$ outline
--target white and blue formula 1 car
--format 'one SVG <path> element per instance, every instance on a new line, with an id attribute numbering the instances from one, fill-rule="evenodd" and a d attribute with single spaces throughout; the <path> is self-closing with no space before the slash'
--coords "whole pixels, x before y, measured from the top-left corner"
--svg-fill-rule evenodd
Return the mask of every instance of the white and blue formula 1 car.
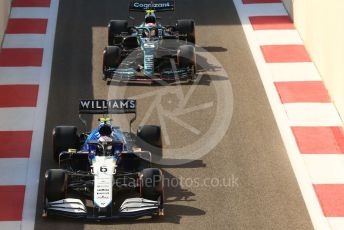
<path id="1" fill-rule="evenodd" d="M 135 114 L 130 121 L 130 131 L 132 123 L 136 117 L 136 100 L 81 100 L 79 106 L 79 114 L 103 114 L 107 116 L 99 118 L 99 125 L 90 132 L 79 134 L 75 126 L 56 126 L 53 131 L 53 157 L 59 164 L 59 169 L 50 169 L 46 171 L 45 176 L 44 207 L 43 216 L 59 216 L 90 220 L 110 220 L 122 218 L 136 218 L 144 216 L 162 216 L 164 212 L 164 206 L 163 175 L 161 169 L 151 167 L 152 156 L 158 159 L 162 157 L 162 143 L 160 126 L 146 125 L 139 127 L 136 134 L 122 131 L 119 127 L 112 125 L 110 114 Z"/>

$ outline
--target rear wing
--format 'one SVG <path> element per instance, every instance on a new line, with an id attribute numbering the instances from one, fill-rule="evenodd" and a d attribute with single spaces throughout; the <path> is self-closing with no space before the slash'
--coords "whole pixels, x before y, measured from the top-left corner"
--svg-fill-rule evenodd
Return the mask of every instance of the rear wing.
<path id="1" fill-rule="evenodd" d="M 159 1 L 131 0 L 129 4 L 129 11 L 144 12 L 147 10 L 153 10 L 157 12 L 170 11 L 174 11 L 175 9 L 175 1 L 173 0 L 163 0 Z"/>
<path id="2" fill-rule="evenodd" d="M 136 114 L 136 100 L 128 99 L 118 99 L 116 100 L 81 100 L 79 104 L 79 114 L 125 114 L 132 113 Z"/>

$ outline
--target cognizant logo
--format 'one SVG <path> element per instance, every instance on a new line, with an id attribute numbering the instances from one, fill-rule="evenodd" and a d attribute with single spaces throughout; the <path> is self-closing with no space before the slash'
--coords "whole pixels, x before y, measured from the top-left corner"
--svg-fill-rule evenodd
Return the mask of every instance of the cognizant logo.
<path id="1" fill-rule="evenodd" d="M 140 3 L 136 2 L 135 4 L 134 2 L 134 7 L 145 8 L 145 9 L 148 8 L 155 8 L 170 7 L 170 3 L 169 2 L 163 3 Z"/>

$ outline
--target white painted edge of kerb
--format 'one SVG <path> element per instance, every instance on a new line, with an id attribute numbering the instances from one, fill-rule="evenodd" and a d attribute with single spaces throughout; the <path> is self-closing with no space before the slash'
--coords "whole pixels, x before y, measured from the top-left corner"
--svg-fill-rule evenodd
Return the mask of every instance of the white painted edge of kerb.
<path id="1" fill-rule="evenodd" d="M 34 125 L 31 150 L 27 174 L 27 181 L 24 204 L 21 230 L 33 230 L 34 228 L 36 213 L 36 208 L 41 164 L 41 160 L 44 136 L 45 125 L 47 109 L 49 91 L 51 71 L 56 28 L 58 12 L 59 0 L 52 0 L 51 2 L 45 44 L 43 59 L 42 72 L 39 85 L 40 87 L 35 115 Z"/>

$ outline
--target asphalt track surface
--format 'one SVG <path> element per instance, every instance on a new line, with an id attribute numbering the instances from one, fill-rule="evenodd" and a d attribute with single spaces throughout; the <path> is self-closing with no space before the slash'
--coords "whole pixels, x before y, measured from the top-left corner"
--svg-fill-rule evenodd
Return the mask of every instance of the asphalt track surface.
<path id="1" fill-rule="evenodd" d="M 173 22 L 179 18 L 194 18 L 197 24 L 196 33 L 197 45 L 204 48 L 220 62 L 228 76 L 217 75 L 217 71 L 203 74 L 197 84 L 177 86 L 145 85 L 114 85 L 108 86 L 101 80 L 102 50 L 106 43 L 107 33 L 106 26 L 109 19 L 124 19 L 128 16 L 126 0 L 60 0 L 60 4 L 56 36 L 42 161 L 41 180 L 38 199 L 35 229 L 76 229 L 207 229 L 312 229 L 312 225 L 284 147 L 262 84 L 244 34 L 233 3 L 227 0 L 210 1 L 204 0 L 185 0 L 177 2 L 177 10 L 175 15 L 163 14 L 163 21 Z M 186 164 L 162 166 L 163 172 L 167 179 L 179 181 L 183 178 L 223 178 L 232 180 L 231 186 L 193 186 L 183 185 L 166 187 L 165 217 L 161 219 L 143 219 L 132 221 L 120 221 L 113 223 L 91 223 L 62 219 L 41 219 L 43 183 L 43 177 L 45 169 L 57 167 L 52 158 L 51 132 L 54 126 L 63 124 L 76 125 L 82 129 L 82 125 L 78 118 L 78 99 L 107 98 L 114 92 L 123 92 L 124 97 L 138 97 L 138 122 L 134 123 L 135 129 L 143 118 L 152 124 L 162 124 L 168 133 L 164 141 L 167 149 L 175 149 L 194 142 L 204 134 L 206 138 L 212 139 L 205 135 L 219 115 L 218 120 L 230 119 L 230 112 L 221 110 L 224 102 L 231 111 L 229 103 L 233 102 L 233 113 L 230 125 L 215 147 L 207 154 Z M 184 125 L 172 119 L 161 119 L 158 108 L 147 112 L 153 102 L 162 106 L 164 111 L 173 111 L 180 101 L 174 89 L 181 89 L 186 94 L 192 89 L 192 94 L 186 104 L 190 107 L 212 102 L 212 106 L 186 114 L 180 118 Z M 220 65 L 209 62 L 201 56 L 197 58 L 210 69 L 216 69 Z M 231 83 L 232 91 L 227 91 L 220 87 Z M 155 91 L 160 95 L 160 102 L 153 101 Z M 95 121 L 89 119 L 88 129 L 95 125 Z M 221 100 L 220 97 L 232 97 L 231 100 Z M 150 97 L 145 94 L 154 92 Z M 198 148 L 202 149 L 202 144 L 198 144 Z M 209 143 L 203 140 L 204 146 Z M 144 118 L 148 112 L 150 116 Z"/>

